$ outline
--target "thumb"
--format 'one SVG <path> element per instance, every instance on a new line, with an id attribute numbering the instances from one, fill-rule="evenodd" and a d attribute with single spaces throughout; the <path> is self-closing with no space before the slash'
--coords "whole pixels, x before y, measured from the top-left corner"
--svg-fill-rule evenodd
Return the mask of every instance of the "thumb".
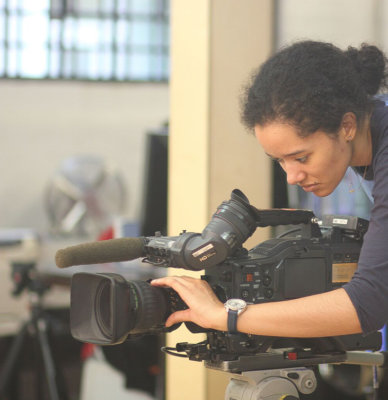
<path id="1" fill-rule="evenodd" d="M 166 327 L 169 327 L 177 323 L 186 321 L 190 321 L 190 310 L 188 309 L 184 309 L 186 310 L 177 311 L 170 315 L 166 321 Z"/>

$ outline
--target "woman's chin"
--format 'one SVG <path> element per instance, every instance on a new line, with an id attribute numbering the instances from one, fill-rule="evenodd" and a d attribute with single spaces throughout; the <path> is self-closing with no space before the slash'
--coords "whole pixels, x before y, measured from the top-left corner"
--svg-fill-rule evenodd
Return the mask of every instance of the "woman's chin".
<path id="1" fill-rule="evenodd" d="M 319 197 L 325 197 L 329 195 L 333 192 L 335 188 L 333 188 L 326 186 L 322 184 L 313 184 L 315 185 L 310 185 L 306 187 L 303 187 L 303 188 L 306 192 L 310 192 Z"/>
<path id="2" fill-rule="evenodd" d="M 318 188 L 312 192 L 315 195 L 319 197 L 325 197 L 331 194 L 334 190 L 335 189 L 329 190 L 331 189 L 325 188 L 320 187 Z"/>

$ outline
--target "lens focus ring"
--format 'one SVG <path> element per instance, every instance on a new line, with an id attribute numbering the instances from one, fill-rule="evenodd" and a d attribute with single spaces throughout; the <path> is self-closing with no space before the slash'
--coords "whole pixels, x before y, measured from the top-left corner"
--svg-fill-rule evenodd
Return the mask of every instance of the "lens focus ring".
<path id="1" fill-rule="evenodd" d="M 164 324 L 167 316 L 167 310 L 169 309 L 165 293 L 165 289 L 151 286 L 149 283 L 142 281 L 134 281 L 130 283 L 135 287 L 138 297 L 138 308 L 136 318 L 136 324 L 131 333 L 139 333 Z"/>

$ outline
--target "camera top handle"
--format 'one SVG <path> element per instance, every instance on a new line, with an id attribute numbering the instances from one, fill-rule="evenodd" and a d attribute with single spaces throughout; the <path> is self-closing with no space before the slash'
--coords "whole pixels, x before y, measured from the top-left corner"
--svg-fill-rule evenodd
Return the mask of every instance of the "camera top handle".
<path id="1" fill-rule="evenodd" d="M 271 226 L 273 227 L 283 225 L 295 225 L 304 224 L 301 228 L 302 236 L 308 238 L 317 237 L 321 237 L 321 232 L 318 225 L 318 219 L 311 210 L 295 209 L 258 209 L 250 204 L 246 196 L 238 189 L 234 189 L 232 193 L 231 199 L 240 202 L 240 204 L 245 204 L 245 208 L 249 208 L 255 219 L 256 227 L 266 227 Z"/>
<path id="2" fill-rule="evenodd" d="M 233 200 L 246 208 L 254 218 L 256 227 L 264 227 L 271 226 L 273 227 L 283 225 L 297 225 L 301 224 L 305 225 L 302 230 L 303 236 L 307 236 L 308 238 L 321 236 L 321 232 L 318 225 L 318 219 L 311 210 L 295 209 L 258 209 L 250 204 L 244 193 L 237 189 L 233 189 L 231 197 L 231 201 Z"/>

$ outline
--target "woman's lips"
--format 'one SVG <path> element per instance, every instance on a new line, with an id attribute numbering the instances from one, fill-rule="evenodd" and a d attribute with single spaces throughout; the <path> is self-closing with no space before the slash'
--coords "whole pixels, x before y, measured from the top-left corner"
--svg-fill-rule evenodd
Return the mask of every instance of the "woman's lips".
<path id="1" fill-rule="evenodd" d="M 317 188 L 318 184 L 319 183 L 312 183 L 314 184 L 302 185 L 301 184 L 302 189 L 307 192 L 311 192 L 315 190 Z"/>

